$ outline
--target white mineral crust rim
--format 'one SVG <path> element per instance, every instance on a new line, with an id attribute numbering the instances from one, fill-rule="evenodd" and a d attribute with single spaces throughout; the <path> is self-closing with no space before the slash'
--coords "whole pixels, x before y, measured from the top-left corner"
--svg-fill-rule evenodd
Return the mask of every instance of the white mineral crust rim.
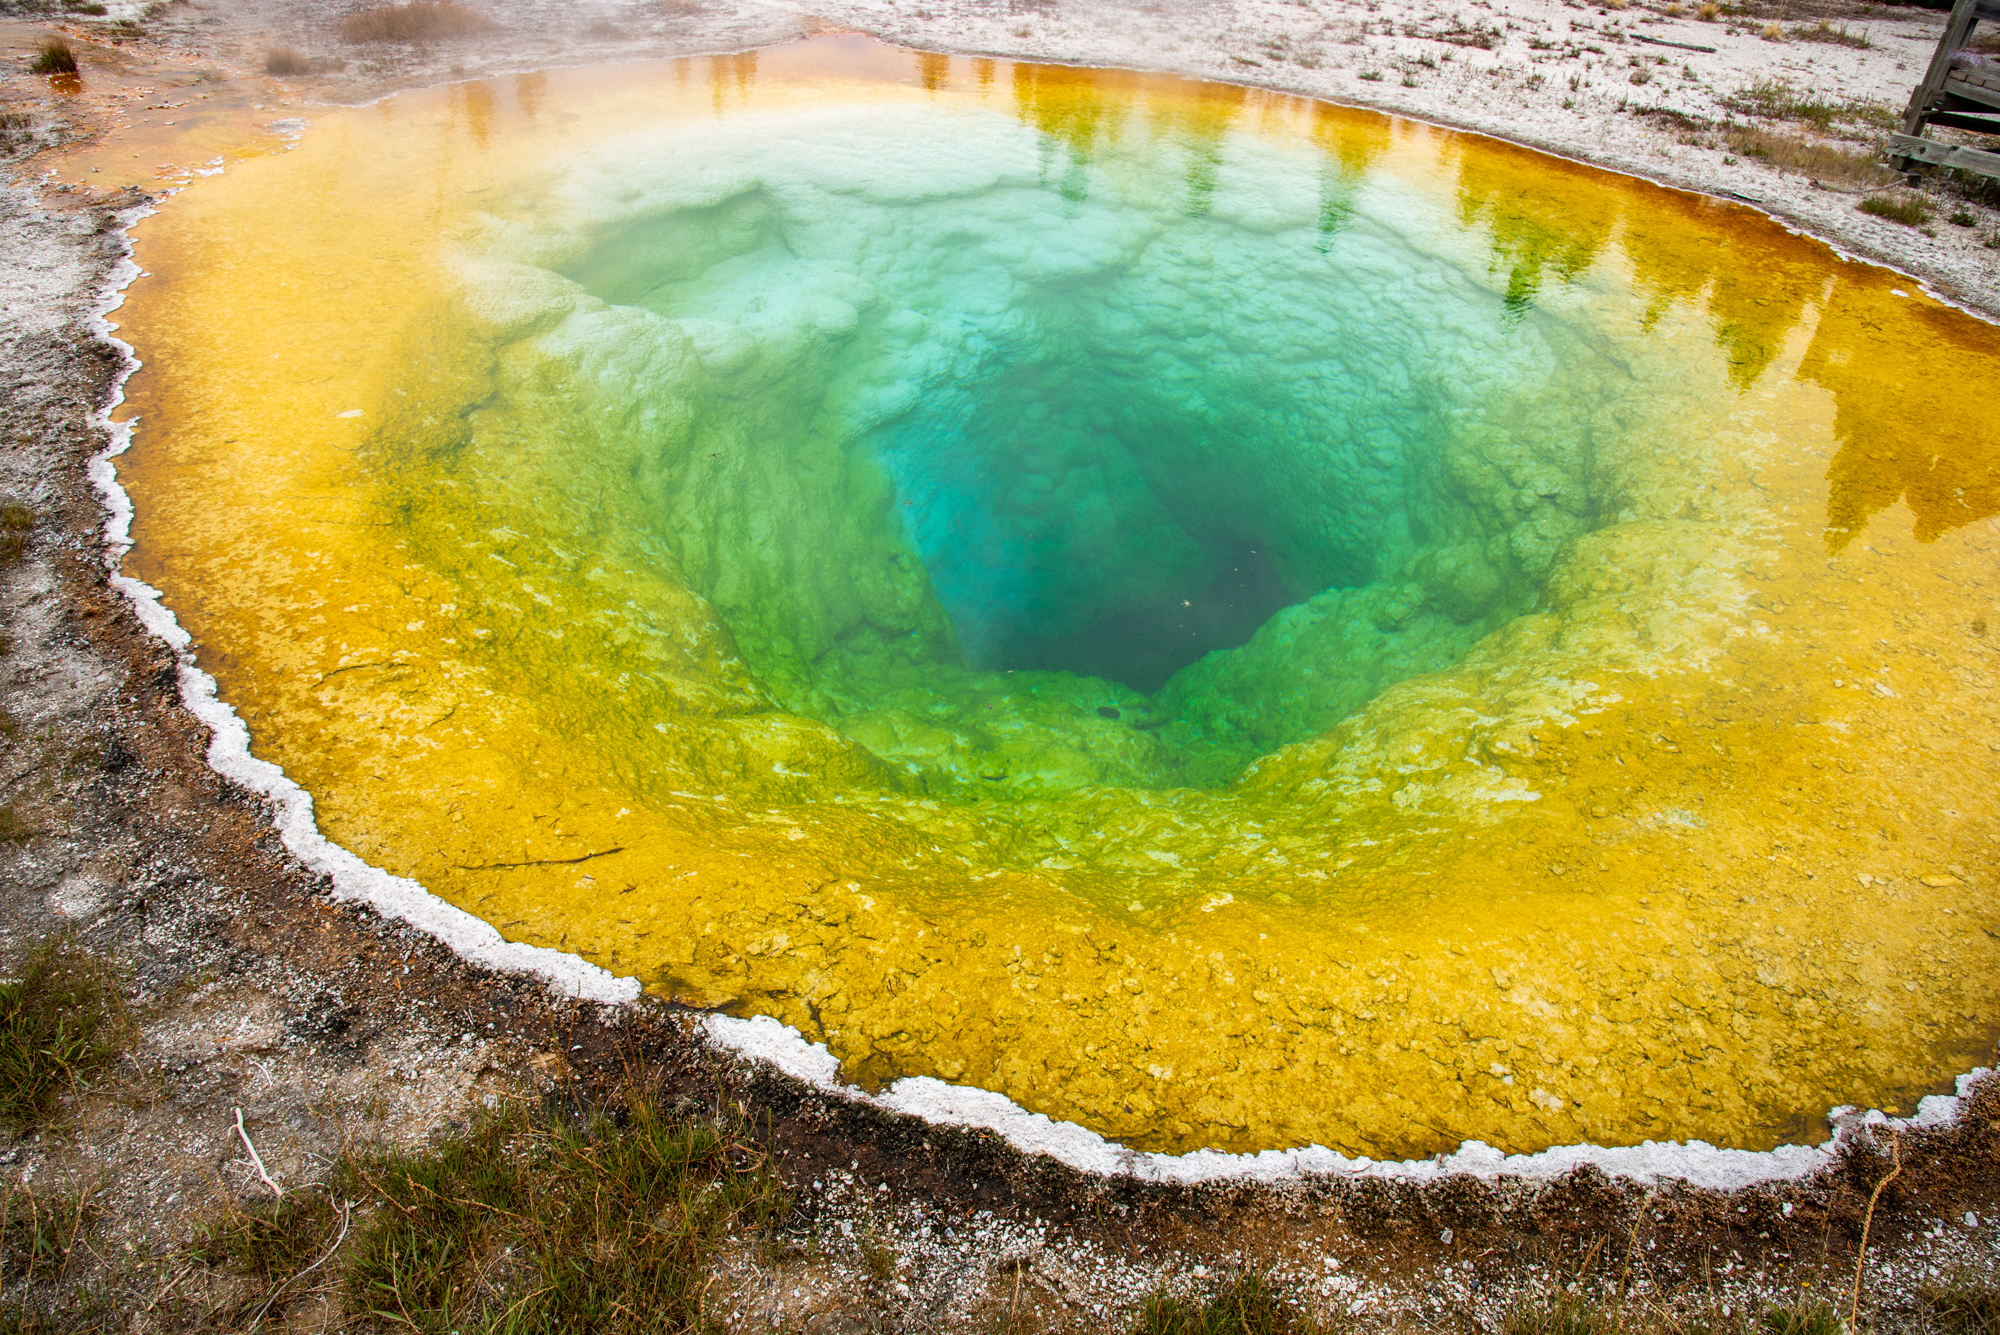
<path id="1" fill-rule="evenodd" d="M 1764 1151 L 1719 1148 L 1698 1140 L 1608 1148 L 1584 1143 L 1513 1156 L 1473 1139 L 1454 1152 L 1418 1160 L 1384 1161 L 1348 1156 L 1317 1145 L 1243 1155 L 1204 1149 L 1177 1155 L 1130 1150 L 1082 1126 L 1028 1111 L 1001 1093 L 926 1077 L 904 1077 L 876 1096 L 841 1080 L 837 1058 L 776 1018 L 709 1014 L 701 1020 L 707 1040 L 730 1055 L 769 1065 L 789 1077 L 842 1099 L 942 1125 L 990 1129 L 1025 1154 L 1041 1154 L 1077 1171 L 1163 1183 L 1296 1182 L 1312 1179 L 1375 1177 L 1428 1183 L 1457 1175 L 1553 1179 L 1585 1164 L 1640 1183 L 1679 1179 L 1697 1187 L 1729 1191 L 1765 1182 L 1802 1179 L 1834 1163 L 1845 1140 L 1875 1131 L 1938 1128 L 1956 1123 L 1961 1104 L 1992 1071 L 1984 1066 L 1957 1077 L 1955 1094 L 1926 1096 L 1908 1119 L 1843 1106 L 1828 1113 L 1834 1134 L 1820 1146 L 1788 1145 Z M 206 760 L 217 774 L 270 801 L 283 843 L 305 865 L 331 879 L 335 899 L 361 902 L 384 917 L 423 930 L 473 965 L 539 978 L 556 994 L 618 1007 L 638 1002 L 643 986 L 570 953 L 508 941 L 492 925 L 441 899 L 415 880 L 390 874 L 328 839 L 316 827 L 311 796 L 276 765 L 251 754 L 248 729 L 193 657 L 191 638 L 165 604 L 161 592 L 117 570 L 131 542 L 132 501 L 117 478 L 113 459 L 130 447 L 136 419 L 115 423 L 110 416 L 124 401 L 123 385 L 142 364 L 109 318 L 140 269 L 131 257 L 130 227 L 154 210 L 145 206 L 123 214 L 125 257 L 107 280 L 91 318 L 93 330 L 120 353 L 121 368 L 108 401 L 94 416 L 109 442 L 87 467 L 107 512 L 104 536 L 110 582 L 129 602 L 141 623 L 175 652 L 181 700 L 213 733 Z"/>

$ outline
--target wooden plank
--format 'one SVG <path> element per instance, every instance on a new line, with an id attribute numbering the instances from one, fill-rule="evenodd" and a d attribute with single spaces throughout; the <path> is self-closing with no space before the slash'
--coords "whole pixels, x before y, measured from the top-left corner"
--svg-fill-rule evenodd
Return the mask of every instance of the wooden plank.
<path id="1" fill-rule="evenodd" d="M 2000 112 L 1981 108 L 1972 111 L 1933 111 L 1927 114 L 1925 133 L 1930 127 L 1939 126 L 1967 130 L 1986 135 L 2000 135 Z"/>
<path id="2" fill-rule="evenodd" d="M 2000 153 L 1946 144 L 1910 135 L 1892 134 L 1889 138 L 1888 151 L 1891 156 L 1905 158 L 1940 166 L 1945 166 L 2000 178 Z"/>
<path id="3" fill-rule="evenodd" d="M 1914 91 L 1905 113 L 1901 129 L 1905 135 L 1917 135 L 1923 127 L 1926 112 L 1930 110 L 1951 68 L 1951 57 L 1964 46 L 1978 14 L 1991 0 L 1955 0 L 1954 6 L 1923 80 Z"/>
<path id="4" fill-rule="evenodd" d="M 1897 133 L 1889 135 L 1888 155 L 1929 163 L 1940 162 L 1951 153 L 1953 146 L 1916 136 Z"/>
<path id="5" fill-rule="evenodd" d="M 1952 76 L 1947 77 L 1941 88 L 1942 93 L 1962 98 L 1969 101 L 2000 108 L 2000 89 L 1959 77 L 1955 70 Z"/>

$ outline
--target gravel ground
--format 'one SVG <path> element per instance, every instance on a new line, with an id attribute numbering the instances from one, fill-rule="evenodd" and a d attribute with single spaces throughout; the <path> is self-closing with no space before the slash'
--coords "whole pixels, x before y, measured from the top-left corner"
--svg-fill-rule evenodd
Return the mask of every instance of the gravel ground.
<path id="1" fill-rule="evenodd" d="M 1940 292 L 1988 314 L 2000 309 L 1995 210 L 1970 203 L 1978 224 L 1925 232 L 1858 214 L 1853 197 L 1683 139 L 1754 78 L 1776 76 L 1841 100 L 1898 105 L 1924 61 L 1939 16 L 1910 9 L 1854 9 L 1873 47 L 1764 39 L 1766 21 L 1791 29 L 1847 10 L 1803 3 L 1715 21 L 1561 3 L 1112 5 L 948 3 L 700 8 L 494 0 L 499 32 L 477 45 L 357 56 L 329 35 L 340 7 L 301 0 L 180 0 L 121 30 L 129 5 L 84 30 L 85 87 L 67 94 L 7 61 L 5 134 L 17 183 L 0 191 L 0 341 L 9 373 L 0 415 L 0 499 L 36 513 L 23 558 L 0 567 L 0 798 L 22 827 L 0 844 L 0 960 L 64 929 L 126 970 L 135 1031 L 117 1072 L 0 1155 L 0 1181 L 51 1199 L 89 1193 L 99 1214 L 74 1280 L 99 1286 L 130 1330 L 199 1329 L 241 1284 L 188 1258 L 190 1233 L 226 1203 L 262 1192 L 235 1118 L 279 1182 L 310 1183 L 348 1143 L 421 1144 L 506 1097 L 598 1097 L 639 1062 L 690 1108 L 741 1104 L 756 1115 L 800 1204 L 787 1247 L 728 1256 L 710 1310 L 732 1330 L 1112 1329 L 1156 1285 L 1195 1290 L 1238 1268 L 1266 1269 L 1289 1300 L 1369 1329 L 1481 1325 L 1568 1282 L 1691 1311 L 1846 1294 L 1869 1194 L 1888 1171 L 1887 1146 L 1857 1137 L 1838 1167 L 1814 1179 L 1729 1195 L 1579 1172 L 1555 1183 L 1451 1181 L 1423 1188 L 1362 1181 L 1178 1190 L 1087 1178 L 1014 1152 L 989 1134 L 933 1127 L 846 1104 L 709 1053 L 662 1007 L 613 1012 L 553 1000 L 529 982 L 474 971 L 412 931 L 331 901 L 319 879 L 287 858 L 262 807 L 205 767 L 205 731 L 179 704 L 175 663 L 108 587 L 102 511 L 85 466 L 107 443 L 96 420 L 120 368 L 88 323 L 99 291 L 123 256 L 122 225 L 150 190 L 186 178 L 213 145 L 264 132 L 316 99 L 350 101 L 441 77 L 630 55 L 725 50 L 843 26 L 930 47 L 1162 68 L 1329 96 L 1501 135 L 1671 183 L 1752 199 L 1799 227 L 1922 276 Z M 1885 1328 L 1922 1328 L 1915 1301 L 1924 1284 L 1962 1274 L 1991 1284 L 2000 1252 L 2000 1085 L 1988 1084 L 1954 1129 L 1909 1135 L 1873 1218 L 1866 1291 Z M 278 43 L 349 66 L 287 84 L 255 72 Z M 292 1330 L 337 1326 L 333 1298 L 309 1295 L 286 1319 Z M 0 24 L 0 49 L 23 53 L 51 26 Z M 1673 62 L 1634 85 L 1630 57 L 1658 51 Z M 1636 41 L 1640 33 L 1718 50 L 1700 54 Z M 1632 115 L 1642 96 L 1685 119 Z M 1490 49 L 1435 34 L 1498 33 Z"/>

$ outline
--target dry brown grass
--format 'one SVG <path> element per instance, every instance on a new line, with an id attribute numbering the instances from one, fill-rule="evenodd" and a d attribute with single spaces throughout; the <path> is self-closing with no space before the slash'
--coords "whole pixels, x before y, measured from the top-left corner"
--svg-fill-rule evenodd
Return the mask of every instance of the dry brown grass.
<path id="1" fill-rule="evenodd" d="M 265 58 L 265 69 L 267 74 L 283 77 L 304 75 L 313 72 L 310 58 L 290 47 L 278 47 L 267 51 Z"/>
<path id="2" fill-rule="evenodd" d="M 1845 22 L 1835 25 L 1821 18 L 1814 26 L 1797 25 L 1790 29 L 1789 36 L 1794 40 L 1869 49 L 1875 45 L 1866 33 L 1851 31 Z"/>
<path id="3" fill-rule="evenodd" d="M 10 504 L 0 507 L 0 563 L 10 563 L 20 560 L 26 549 L 27 542 L 34 525 L 35 516 L 32 510 L 25 506 Z"/>
<path id="4" fill-rule="evenodd" d="M 22 112 L 9 111 L 0 113 L 0 153 L 10 153 L 29 146 L 35 138 L 36 120 L 32 115 Z M 5 538 L 0 536 L 0 544 L 4 544 Z"/>
<path id="5" fill-rule="evenodd" d="M 342 18 L 339 28 L 342 39 L 350 43 L 418 43 L 466 37 L 489 30 L 495 26 L 491 20 L 477 11 L 449 0 L 411 0 L 411 3 L 362 10 Z"/>
<path id="6" fill-rule="evenodd" d="M 1740 156 L 1760 159 L 1783 171 L 1796 172 L 1821 182 L 1845 188 L 1866 189 L 1882 186 L 1894 179 L 1875 153 L 1844 148 L 1834 144 L 1765 130 L 1754 126 L 1734 126 L 1724 132 L 1729 149 Z"/>
<path id="7" fill-rule="evenodd" d="M 42 42 L 35 58 L 30 65 L 30 72 L 40 74 L 74 74 L 78 72 L 78 61 L 73 49 L 66 40 L 59 37 L 49 37 Z"/>

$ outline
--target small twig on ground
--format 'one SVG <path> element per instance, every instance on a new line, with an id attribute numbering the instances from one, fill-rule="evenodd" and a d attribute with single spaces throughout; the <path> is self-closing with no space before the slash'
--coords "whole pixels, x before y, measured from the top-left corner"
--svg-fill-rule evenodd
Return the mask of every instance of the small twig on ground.
<path id="1" fill-rule="evenodd" d="M 1850 1312 L 1848 1324 L 1851 1331 L 1858 1331 L 1858 1302 L 1873 1213 L 1881 1193 L 1900 1173 L 1900 1132 L 1892 1132 L 1891 1148 L 1892 1170 L 1878 1182 L 1871 1193 L 1866 1210 L 1850 1297 Z"/>
<path id="2" fill-rule="evenodd" d="M 261 1181 L 271 1189 L 276 1196 L 284 1195 L 284 1189 L 270 1177 L 258 1152 L 247 1133 L 241 1108 L 237 1106 L 234 1110 L 236 1129 L 248 1153 Z"/>

